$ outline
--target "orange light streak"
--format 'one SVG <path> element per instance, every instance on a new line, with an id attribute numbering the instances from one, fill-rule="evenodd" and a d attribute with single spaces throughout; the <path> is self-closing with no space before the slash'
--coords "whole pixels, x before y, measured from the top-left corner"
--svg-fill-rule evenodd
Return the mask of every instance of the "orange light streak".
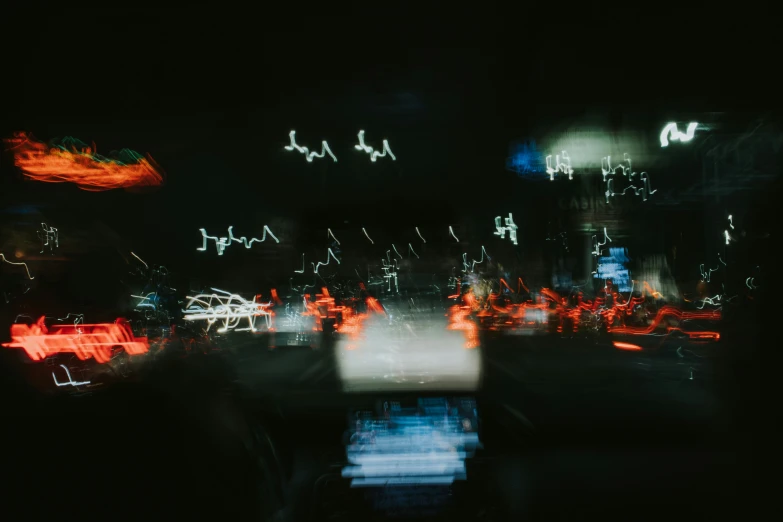
<path id="1" fill-rule="evenodd" d="M 565 321 L 571 321 L 573 332 L 578 332 L 585 324 L 586 316 L 591 316 L 590 328 L 594 327 L 596 318 L 612 334 L 648 335 L 664 328 L 666 335 L 679 331 L 694 342 L 708 342 L 720 340 L 720 334 L 715 331 L 688 331 L 680 328 L 679 323 L 684 320 L 697 320 L 718 321 L 722 318 L 719 310 L 705 311 L 683 311 L 673 306 L 665 306 L 659 309 L 652 321 L 645 321 L 645 326 L 626 326 L 627 321 L 639 318 L 640 306 L 645 317 L 648 312 L 644 308 L 650 297 L 662 298 L 661 294 L 652 288 L 647 282 L 643 282 L 643 294 L 640 298 L 629 294 L 627 299 L 622 293 L 614 291 L 610 282 L 592 301 L 583 299 L 582 292 L 578 293 L 573 304 L 550 288 L 541 288 L 538 302 L 528 301 L 523 303 L 511 302 L 500 293 L 491 292 L 487 297 L 476 296 L 469 292 L 461 296 L 463 305 L 476 314 L 481 329 L 493 331 L 526 329 L 537 326 L 549 321 L 552 313 L 559 317 L 558 332 L 563 333 Z M 523 289 L 530 292 L 519 278 L 519 287 L 516 293 L 505 280 L 500 278 L 500 289 L 509 291 L 511 299 Z M 450 313 L 455 323 L 463 324 L 465 314 L 452 309 Z M 539 310 L 540 315 L 531 317 L 527 311 Z M 449 298 L 461 297 L 455 294 Z"/>
<path id="2" fill-rule="evenodd" d="M 336 333 L 346 334 L 352 339 L 358 339 L 362 331 L 364 322 L 373 314 L 385 314 L 385 311 L 378 301 L 372 297 L 368 297 L 365 301 L 367 308 L 367 313 L 356 313 L 352 308 L 344 306 L 336 307 L 342 314 L 342 322 L 337 326 Z"/>
<path id="3" fill-rule="evenodd" d="M 679 320 L 693 319 L 710 320 L 720 320 L 721 316 L 720 311 L 716 310 L 701 312 L 684 312 L 672 306 L 664 306 L 658 312 L 650 325 L 646 327 L 617 327 L 613 329 L 613 333 L 639 335 L 648 335 L 654 332 L 666 317 L 673 317 Z M 718 339 L 720 335 L 716 332 L 683 332 L 692 337 L 698 334 L 710 334 L 712 338 Z M 676 327 L 667 326 L 667 332 L 676 330 L 683 331 Z"/>
<path id="4" fill-rule="evenodd" d="M 473 349 L 479 347 L 479 337 L 478 333 L 479 329 L 475 321 L 468 318 L 472 311 L 471 306 L 465 306 L 454 305 L 450 309 L 448 330 L 454 330 L 463 331 L 466 338 L 465 349 Z"/>
<path id="5" fill-rule="evenodd" d="M 68 148 L 61 146 L 51 147 L 47 144 L 38 141 L 26 133 L 20 132 L 12 139 L 6 140 L 13 152 L 15 165 L 21 170 L 27 178 L 37 181 L 55 183 L 70 182 L 87 191 L 105 191 L 119 188 L 128 189 L 142 187 L 161 186 L 164 180 L 159 168 L 151 157 L 143 157 L 132 151 L 126 151 L 136 162 L 128 163 L 102 157 L 95 154 L 95 146 L 79 150 L 73 144 Z"/>
<path id="6" fill-rule="evenodd" d="M 466 341 L 464 345 L 466 349 L 472 349 L 476 348 L 480 345 L 479 334 L 479 325 L 470 316 L 471 313 L 478 310 L 476 297 L 472 291 L 468 291 L 460 297 L 462 297 L 463 305 L 456 304 L 449 308 L 448 316 L 449 318 L 448 330 L 462 331 L 465 335 Z"/>
<path id="7" fill-rule="evenodd" d="M 622 342 L 614 341 L 613 344 L 615 347 L 621 350 L 630 351 L 641 351 L 642 347 L 639 346 L 634 344 Z"/>

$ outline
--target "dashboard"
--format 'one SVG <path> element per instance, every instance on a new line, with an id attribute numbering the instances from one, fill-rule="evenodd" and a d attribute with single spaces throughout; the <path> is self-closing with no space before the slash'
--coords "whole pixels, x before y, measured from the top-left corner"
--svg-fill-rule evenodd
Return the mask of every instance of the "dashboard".
<path id="1" fill-rule="evenodd" d="M 346 393 L 337 386 L 262 393 L 240 382 L 229 364 L 221 366 L 219 357 L 175 359 L 124 383 L 117 383 L 101 393 L 43 398 L 6 380 L 4 397 L 8 442 L 4 470 L 14 480 L 5 491 L 8 509 L 17 508 L 31 518 L 78 516 L 80 520 L 172 516 L 242 520 L 508 520 L 514 518 L 549 520 L 598 515 L 611 520 L 647 520 L 677 512 L 711 511 L 727 506 L 740 494 L 734 474 L 744 466 L 738 456 L 704 439 L 704 426 L 686 428 L 680 421 L 659 412 L 654 433 L 641 419 L 651 411 L 587 418 L 600 410 L 574 412 L 583 402 L 571 395 L 572 408 L 557 413 L 556 393 L 512 388 L 499 371 L 489 370 L 482 388 L 474 391 Z"/>

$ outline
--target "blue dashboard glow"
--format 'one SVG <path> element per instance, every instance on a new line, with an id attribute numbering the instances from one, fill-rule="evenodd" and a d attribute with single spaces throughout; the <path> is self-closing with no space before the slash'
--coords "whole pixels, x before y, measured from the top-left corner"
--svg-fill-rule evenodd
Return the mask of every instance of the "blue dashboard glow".
<path id="1" fill-rule="evenodd" d="M 615 288 L 620 292 L 630 292 L 632 289 L 630 272 L 627 268 L 627 264 L 630 260 L 628 257 L 626 248 L 616 247 L 608 248 L 609 252 L 609 256 L 599 258 L 596 272 L 594 278 L 602 280 L 611 280 Z"/>
<path id="2" fill-rule="evenodd" d="M 448 401 L 444 399 L 420 399 L 414 408 L 401 408 L 393 403 L 380 418 L 366 417 L 358 419 L 347 448 L 348 465 L 342 470 L 342 477 L 351 478 L 351 487 L 364 487 L 398 485 L 445 485 L 457 480 L 466 480 L 465 460 L 472 456 L 480 445 L 476 427 L 478 420 L 473 400 Z"/>

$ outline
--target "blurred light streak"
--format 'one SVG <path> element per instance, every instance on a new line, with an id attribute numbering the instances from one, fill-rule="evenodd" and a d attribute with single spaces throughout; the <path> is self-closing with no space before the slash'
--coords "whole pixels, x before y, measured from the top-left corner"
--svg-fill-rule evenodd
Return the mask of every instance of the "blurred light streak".
<path id="1" fill-rule="evenodd" d="M 153 310 L 157 310 L 157 306 L 152 302 L 147 303 L 146 301 L 151 301 L 151 298 L 157 297 L 157 292 L 150 292 L 145 296 L 135 295 L 131 294 L 131 297 L 136 298 L 142 300 L 137 303 L 135 307 L 136 309 L 144 307 L 152 308 Z"/>
<path id="2" fill-rule="evenodd" d="M 194 297 L 186 296 L 189 301 L 182 312 L 186 321 L 207 320 L 207 332 L 215 322 L 222 321 L 224 325 L 218 329 L 218 333 L 225 333 L 230 329 L 236 331 L 258 331 L 256 327 L 256 317 L 264 317 L 266 329 L 271 329 L 273 312 L 269 309 L 272 305 L 271 301 L 267 303 L 257 303 L 255 296 L 251 302 L 238 295 L 212 288 L 213 292 L 217 292 L 221 294 L 200 294 Z M 247 319 L 249 325 L 245 328 L 237 328 L 241 319 Z"/>
<path id="3" fill-rule="evenodd" d="M 692 122 L 688 124 L 685 134 L 678 130 L 677 123 L 668 123 L 663 129 L 660 136 L 661 147 L 665 147 L 669 145 L 669 140 L 674 141 L 679 141 L 683 143 L 689 142 L 693 139 L 698 123 L 696 122 Z"/>
<path id="4" fill-rule="evenodd" d="M 729 245 L 732 238 L 727 228 L 724 231 L 725 245 Z M 732 230 L 734 230 L 732 215 L 728 216 L 729 225 Z"/>
<path id="5" fill-rule="evenodd" d="M 628 154 L 624 154 L 624 160 L 618 165 L 613 167 L 611 164 L 611 156 L 604 157 L 601 164 L 603 180 L 606 184 L 606 190 L 605 192 L 606 202 L 609 203 L 609 198 L 615 196 L 620 195 L 624 196 L 629 190 L 633 190 L 635 195 L 641 195 L 643 201 L 647 201 L 648 197 L 658 191 L 651 188 L 651 182 L 649 174 L 645 172 L 638 174 L 632 170 L 631 158 Z M 643 187 L 639 188 L 632 184 L 624 188 L 620 193 L 614 192 L 614 184 L 617 169 L 621 169 L 624 176 L 632 183 L 635 176 L 639 176 Z M 611 179 L 606 177 L 612 175 Z"/>
<path id="6" fill-rule="evenodd" d="M 57 321 L 63 321 L 68 320 L 72 317 L 74 317 L 73 322 L 74 326 L 84 322 L 84 314 L 68 313 L 67 313 L 66 317 L 61 318 L 57 318 Z"/>
<path id="7" fill-rule="evenodd" d="M 423 243 L 427 244 L 426 243 L 426 241 L 421 234 L 418 228 L 419 227 L 415 227 L 415 230 L 419 237 L 422 239 Z"/>
<path id="8" fill-rule="evenodd" d="M 622 162 L 614 167 L 611 164 L 611 155 L 602 158 L 601 170 L 602 168 L 603 181 L 606 182 L 608 174 L 614 174 L 618 168 L 622 170 L 622 174 L 628 177 L 632 172 L 632 168 L 630 156 L 626 153 L 624 153 Z"/>
<path id="9" fill-rule="evenodd" d="M 701 264 L 700 266 L 700 270 L 701 276 L 703 282 L 710 282 L 712 272 L 718 271 L 719 267 L 715 269 L 709 269 L 705 272 L 704 268 L 705 264 Z"/>
<path id="10" fill-rule="evenodd" d="M 339 264 L 341 264 L 340 260 L 337 258 L 331 248 L 327 248 L 328 253 L 327 254 L 327 262 L 318 262 L 317 264 L 310 262 L 313 267 L 314 273 L 318 274 L 318 272 L 321 266 L 326 266 L 330 263 L 330 258 L 335 260 Z"/>
<path id="11" fill-rule="evenodd" d="M 721 302 L 723 295 L 719 294 L 713 297 L 709 297 L 702 299 L 701 306 L 697 306 L 698 309 L 703 309 L 708 304 L 714 306 L 721 306 L 720 300 Z"/>
<path id="12" fill-rule="evenodd" d="M 59 233 L 57 228 L 52 227 L 48 227 L 46 223 L 42 223 L 42 229 L 38 233 L 39 237 L 42 241 L 42 249 L 40 253 L 44 253 L 44 252 L 49 245 L 50 252 L 54 253 L 54 249 L 59 247 Z"/>
<path id="13" fill-rule="evenodd" d="M 54 371 L 52 371 L 52 377 L 56 386 L 60 387 L 65 386 L 76 386 L 87 385 L 91 383 L 91 381 L 85 381 L 79 382 L 73 380 L 69 370 L 66 366 L 61 364 L 60 367 L 64 369 L 69 381 L 60 383 L 57 379 L 55 375 Z"/>
<path id="14" fill-rule="evenodd" d="M 25 269 L 29 280 L 35 279 L 34 278 L 30 273 L 28 266 L 23 262 L 12 262 L 8 260 L 7 259 L 4 255 L 5 254 L 0 253 L 0 260 L 1 260 L 5 263 L 16 266 L 24 266 Z"/>
<path id="15" fill-rule="evenodd" d="M 393 264 L 389 258 L 390 251 L 387 251 L 387 260 L 381 259 L 382 263 L 382 269 L 384 273 L 383 279 L 386 279 L 388 285 L 386 290 L 391 291 L 391 284 L 393 280 L 394 282 L 396 292 L 399 292 L 397 270 L 397 260 L 395 259 Z"/>
<path id="16" fill-rule="evenodd" d="M 478 435 L 472 428 L 477 421 L 475 410 L 472 415 L 454 408 L 444 399 L 421 399 L 417 408 L 400 408 L 398 403 L 391 410 L 385 409 L 383 416 L 375 419 L 358 418 L 350 437 L 350 442 L 346 449 L 348 464 L 342 469 L 342 477 L 351 478 L 351 487 L 403 484 L 450 484 L 456 480 L 467 479 L 465 460 L 474 456 L 476 450 L 481 446 Z"/>
<path id="17" fill-rule="evenodd" d="M 650 295 L 657 299 L 662 299 L 663 295 L 659 292 L 653 289 L 647 281 L 643 281 L 643 286 L 644 290 L 648 292 L 649 294 Z M 634 283 L 636 282 L 635 280 Z"/>
<path id="18" fill-rule="evenodd" d="M 314 288 L 316 285 L 316 278 L 314 273 L 313 282 L 313 283 L 309 285 L 304 285 L 296 287 L 293 286 L 293 278 L 289 278 L 289 284 L 290 288 L 293 292 L 300 293 L 304 293 L 306 289 L 310 288 Z"/>
<path id="19" fill-rule="evenodd" d="M 362 230 L 364 234 L 371 243 L 372 244 L 374 244 L 374 242 L 370 237 L 367 232 L 365 228 L 362 228 Z"/>
<path id="20" fill-rule="evenodd" d="M 326 140 L 322 141 L 322 149 L 320 154 L 313 151 L 312 152 L 306 147 L 301 147 L 296 144 L 295 135 L 295 131 L 293 130 L 289 132 L 290 145 L 284 147 L 286 150 L 291 151 L 295 150 L 305 155 L 305 157 L 307 162 L 312 162 L 314 157 L 320 158 L 324 158 L 327 153 L 332 158 L 334 162 L 338 161 L 330 149 Z"/>
<path id="21" fill-rule="evenodd" d="M 133 252 L 130 252 L 132 256 L 136 258 L 138 260 L 143 264 L 144 264 L 145 268 L 149 268 L 146 262 L 145 262 L 138 256 Z"/>
<path id="22" fill-rule="evenodd" d="M 456 304 L 451 307 L 449 311 L 449 323 L 446 329 L 460 331 L 465 335 L 465 342 L 464 347 L 467 349 L 474 349 L 480 347 L 479 332 L 479 328 L 477 323 L 470 317 L 473 311 L 472 303 L 475 299 L 472 292 L 462 296 L 463 305 Z"/>
<path id="23" fill-rule="evenodd" d="M 20 132 L 12 139 L 6 141 L 12 145 L 9 149 L 13 151 L 15 164 L 27 178 L 37 181 L 57 183 L 70 182 L 87 191 L 103 191 L 120 188 L 160 186 L 164 181 L 158 167 L 150 157 L 145 158 L 132 150 L 124 149 L 119 153 L 120 159 L 110 159 L 96 154 L 94 145 L 90 147 L 72 138 L 62 139 L 62 144 L 52 146 L 38 141 L 26 133 Z"/>
<path id="24" fill-rule="evenodd" d="M 453 237 L 454 237 L 457 242 L 459 243 L 459 239 L 455 234 L 452 226 L 449 226 L 449 234 Z"/>
<path id="25" fill-rule="evenodd" d="M 571 160 L 565 150 L 563 150 L 562 155 L 555 155 L 555 167 L 552 166 L 552 155 L 546 156 L 546 171 L 550 176 L 550 180 L 554 181 L 555 174 L 561 172 L 569 175 L 569 180 L 573 180 L 573 170 L 571 166 Z"/>
<path id="26" fill-rule="evenodd" d="M 305 255 L 303 252 L 302 257 L 302 269 L 300 270 L 296 270 L 293 272 L 303 274 L 305 270 Z"/>
<path id="27" fill-rule="evenodd" d="M 613 346 L 621 350 L 630 351 L 642 351 L 642 347 L 634 344 L 628 343 L 623 342 L 613 341 Z"/>
<path id="28" fill-rule="evenodd" d="M 331 237 L 335 241 L 337 245 L 340 245 L 340 241 L 335 237 L 331 230 L 332 229 L 327 228 L 327 237 Z"/>
<path id="29" fill-rule="evenodd" d="M 81 360 L 85 360 L 93 356 L 98 363 L 106 363 L 111 359 L 113 348 L 122 347 L 128 355 L 139 355 L 147 352 L 149 345 L 146 337 L 134 337 L 130 325 L 123 319 L 117 319 L 116 323 L 69 325 L 54 325 L 49 328 L 45 325 L 45 317 L 41 316 L 34 325 L 18 324 L 11 325 L 11 342 L 2 345 L 11 348 L 22 348 L 32 360 L 38 361 L 54 354 L 68 352 L 73 353 Z"/>
<path id="30" fill-rule="evenodd" d="M 491 258 L 487 253 L 484 246 L 482 244 L 481 249 L 481 256 L 480 260 L 472 260 L 472 264 L 470 266 L 470 271 L 473 272 L 475 271 L 475 265 L 478 264 L 483 263 L 486 257 L 489 261 Z M 467 272 L 468 270 L 467 253 L 463 253 L 463 271 Z"/>
<path id="31" fill-rule="evenodd" d="M 594 243 L 594 249 L 592 253 L 594 256 L 598 256 L 602 255 L 602 250 L 599 248 L 603 246 L 608 242 L 612 242 L 612 240 L 607 234 L 606 226 L 603 230 L 604 236 L 604 241 L 600 243 L 597 239 L 597 235 L 592 236 Z"/>
<path id="32" fill-rule="evenodd" d="M 365 130 L 359 130 L 358 136 L 359 144 L 354 146 L 355 149 L 369 154 L 372 162 L 376 162 L 377 158 L 389 155 L 394 162 L 396 158 L 390 149 L 387 139 L 382 140 L 382 152 L 375 151 L 372 147 L 367 146 L 364 141 Z"/>
<path id="33" fill-rule="evenodd" d="M 334 315 L 338 312 L 342 313 L 342 319 L 336 327 L 336 332 L 340 334 L 345 334 L 355 341 L 360 339 L 365 321 L 374 315 L 386 315 L 386 312 L 376 298 L 369 297 L 365 299 L 366 312 L 362 313 L 358 313 L 352 308 L 345 306 L 335 306 L 333 298 L 324 299 L 328 306 L 326 312 L 327 317 Z"/>
<path id="34" fill-rule="evenodd" d="M 264 242 L 268 233 L 277 244 L 281 241 L 272 233 L 268 226 L 263 226 L 263 234 L 261 239 L 255 238 L 251 238 L 249 241 L 245 236 L 237 238 L 233 236 L 233 226 L 228 227 L 228 237 L 208 236 L 205 229 L 198 229 L 202 234 L 202 238 L 203 242 L 202 247 L 197 248 L 197 251 L 207 251 L 207 240 L 214 240 L 217 253 L 221 257 L 224 253 L 225 249 L 232 245 L 235 242 L 243 243 L 246 249 L 251 249 L 253 242 Z"/>
<path id="35" fill-rule="evenodd" d="M 657 314 L 649 325 L 645 327 L 625 326 L 613 328 L 612 332 L 616 334 L 649 335 L 655 333 L 656 329 L 661 325 L 665 326 L 666 332 L 679 331 L 685 333 L 691 338 L 708 339 L 719 339 L 719 333 L 710 331 L 704 332 L 685 332 L 677 326 L 670 326 L 662 321 L 666 318 L 674 318 L 680 321 L 685 320 L 710 320 L 715 321 L 720 320 L 722 316 L 720 310 L 717 309 L 705 312 L 692 312 L 682 311 L 672 306 L 665 306 L 658 310 Z"/>
<path id="36" fill-rule="evenodd" d="M 419 255 L 416 253 L 411 244 L 410 242 L 408 245 L 409 249 L 409 253 L 413 253 L 417 258 L 418 259 L 419 259 Z"/>
<path id="37" fill-rule="evenodd" d="M 518 226 L 514 223 L 512 213 L 509 213 L 508 217 L 504 219 L 505 226 L 501 226 L 501 217 L 497 216 L 495 219 L 495 224 L 496 230 L 493 235 L 499 235 L 501 239 L 505 239 L 505 233 L 509 231 L 509 238 L 514 245 L 517 245 L 517 232 Z"/>

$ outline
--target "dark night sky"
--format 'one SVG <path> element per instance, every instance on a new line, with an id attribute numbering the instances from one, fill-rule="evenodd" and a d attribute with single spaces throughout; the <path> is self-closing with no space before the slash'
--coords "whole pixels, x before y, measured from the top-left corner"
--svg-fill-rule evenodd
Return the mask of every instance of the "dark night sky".
<path id="1" fill-rule="evenodd" d="M 765 34 L 735 21 L 727 28 L 705 20 L 703 13 L 638 12 L 608 13 L 584 5 L 579 13 L 525 6 L 512 10 L 500 3 L 482 2 L 480 11 L 461 13 L 360 4 L 332 9 L 325 16 L 305 15 L 306 7 L 281 6 L 249 11 L 118 9 L 44 11 L 16 8 L 1 20 L 6 91 L 2 135 L 25 129 L 43 140 L 70 135 L 97 144 L 99 153 L 127 147 L 153 156 L 168 174 L 166 187 L 145 196 L 116 191 L 94 195 L 71 187 L 20 183 L 7 154 L 2 161 L 3 204 L 36 204 L 44 214 L 65 223 L 100 221 L 122 238 L 116 248 L 142 250 L 163 264 L 189 262 L 200 226 L 216 231 L 232 224 L 258 229 L 278 216 L 296 217 L 302 227 L 361 222 L 387 228 L 401 224 L 456 222 L 460 217 L 495 212 L 486 206 L 524 196 L 535 202 L 527 187 L 504 167 L 510 140 L 525 136 L 533 128 L 572 121 L 589 111 L 605 113 L 610 122 L 619 122 L 633 113 L 642 121 L 666 118 L 678 111 L 769 110 L 764 82 L 748 80 L 746 73 L 762 61 Z M 301 144 L 312 146 L 326 138 L 340 162 L 306 164 L 303 158 L 282 150 L 294 128 Z M 352 149 L 358 129 L 365 129 L 370 144 L 387 137 L 399 161 L 373 164 Z"/>
<path id="2" fill-rule="evenodd" d="M 687 108 L 692 111 L 759 106 L 762 84 L 736 89 L 761 58 L 762 43 L 750 39 L 737 21 L 730 34 L 699 23 L 696 10 L 675 23 L 672 13 L 644 11 L 607 14 L 587 7 L 569 16 L 540 8 L 510 9 L 501 3 L 485 2 L 477 13 L 449 13 L 356 4 L 352 7 L 331 8 L 328 16 L 305 15 L 306 8 L 277 7 L 258 11 L 115 9 L 52 11 L 5 16 L 6 57 L 5 71 L 10 89 L 3 128 L 27 128 L 43 139 L 68 133 L 96 143 L 104 150 L 126 147 L 149 152 L 170 170 L 171 182 L 196 185 L 216 175 L 198 171 L 185 160 L 226 163 L 222 176 L 265 187 L 271 177 L 292 174 L 292 161 L 280 152 L 290 129 L 296 128 L 301 141 L 327 139 L 337 150 L 353 144 L 358 127 L 367 129 L 368 140 L 383 133 L 406 159 L 397 189 L 381 182 L 385 191 L 407 193 L 441 179 L 470 179 L 480 165 L 483 175 L 505 179 L 502 166 L 509 139 L 523 135 L 531 124 L 575 118 L 589 108 L 601 108 L 616 117 L 627 110 L 664 112 Z M 743 99 L 741 92 L 756 92 L 752 99 Z"/>

